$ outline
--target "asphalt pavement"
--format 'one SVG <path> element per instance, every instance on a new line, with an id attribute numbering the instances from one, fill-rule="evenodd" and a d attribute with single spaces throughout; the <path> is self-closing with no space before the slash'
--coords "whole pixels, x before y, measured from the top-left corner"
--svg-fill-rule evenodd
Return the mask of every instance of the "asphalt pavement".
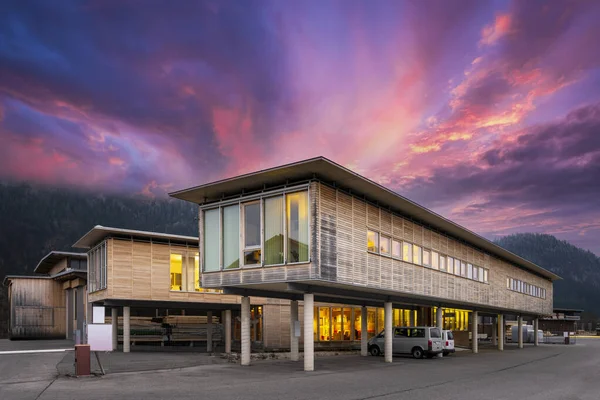
<path id="1" fill-rule="evenodd" d="M 577 345 L 543 345 L 538 347 L 528 346 L 520 351 L 513 345 L 507 345 L 504 352 L 484 347 L 478 355 L 464 351 L 443 359 L 417 360 L 406 357 L 395 357 L 392 364 L 385 364 L 382 357 L 362 357 L 355 355 L 316 357 L 315 372 L 304 372 L 302 363 L 280 360 L 261 360 L 246 368 L 236 364 L 209 364 L 156 371 L 115 373 L 100 377 L 79 378 L 58 377 L 56 372 L 52 375 L 52 363 L 61 361 L 56 353 L 29 354 L 16 358 L 12 355 L 0 356 L 0 399 L 113 399 L 117 398 L 138 399 L 259 399 L 263 400 L 324 399 L 346 400 L 373 399 L 409 399 L 414 400 L 440 398 L 447 400 L 514 399 L 549 400 L 598 400 L 600 396 L 600 339 L 579 339 Z"/>

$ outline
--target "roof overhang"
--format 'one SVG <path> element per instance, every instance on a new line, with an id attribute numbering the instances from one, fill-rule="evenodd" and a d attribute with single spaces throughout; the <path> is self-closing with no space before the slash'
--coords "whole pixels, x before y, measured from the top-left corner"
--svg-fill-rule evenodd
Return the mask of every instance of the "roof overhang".
<path id="1" fill-rule="evenodd" d="M 559 276 L 499 246 L 479 235 L 414 202 L 324 157 L 315 158 L 230 178 L 170 193 L 172 197 L 201 205 L 268 190 L 304 181 L 317 180 L 329 184 L 372 203 L 379 205 L 425 226 L 459 240 L 551 281 L 561 279 Z"/>
<path id="2" fill-rule="evenodd" d="M 42 258 L 34 269 L 34 273 L 46 274 L 59 262 L 66 258 L 86 259 L 87 255 L 84 253 L 71 252 L 57 251 L 52 251 Z"/>
<path id="3" fill-rule="evenodd" d="M 116 228 L 97 225 L 89 231 L 72 246 L 75 248 L 90 249 L 105 239 L 109 237 L 140 239 L 145 240 L 155 239 L 163 241 L 168 241 L 178 243 L 187 243 L 198 244 L 198 238 L 196 237 L 170 234 L 155 232 Z"/>
<path id="4" fill-rule="evenodd" d="M 56 274 L 49 277 L 51 278 L 58 281 L 65 281 L 77 278 L 81 278 L 87 280 L 87 271 L 81 270 L 71 269 L 69 269 Z"/>
<path id="5" fill-rule="evenodd" d="M 40 276 L 20 275 L 6 275 L 4 279 L 3 280 L 3 284 L 4 286 L 8 286 L 12 280 L 21 279 L 52 279 L 48 276 L 44 276 L 40 275 Z"/>

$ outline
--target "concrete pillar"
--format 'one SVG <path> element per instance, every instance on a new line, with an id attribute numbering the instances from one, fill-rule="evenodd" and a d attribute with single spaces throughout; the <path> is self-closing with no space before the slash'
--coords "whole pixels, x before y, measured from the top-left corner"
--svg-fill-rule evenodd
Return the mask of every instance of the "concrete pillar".
<path id="1" fill-rule="evenodd" d="M 212 354 L 213 348 L 212 334 L 213 332 L 212 315 L 212 311 L 207 311 L 207 340 L 207 352 Z"/>
<path id="2" fill-rule="evenodd" d="M 499 314 L 497 320 L 498 340 L 498 350 L 502 351 L 504 350 L 505 334 L 504 322 L 504 318 L 503 314 Z"/>
<path id="3" fill-rule="evenodd" d="M 290 359 L 293 361 L 299 361 L 299 337 L 296 336 L 295 331 L 295 325 L 299 322 L 298 315 L 298 301 L 294 300 L 290 302 Z"/>
<path id="4" fill-rule="evenodd" d="M 538 326 L 539 325 L 538 320 L 539 322 L 538 318 L 536 318 L 533 320 L 534 338 L 534 346 L 538 346 L 539 345 L 538 330 L 539 329 Z"/>
<path id="5" fill-rule="evenodd" d="M 361 356 L 368 356 L 368 317 L 367 306 L 363 306 L 361 309 Z"/>
<path id="6" fill-rule="evenodd" d="M 492 327 L 491 325 L 492 331 L 492 336 L 491 341 L 493 346 L 496 346 L 497 344 L 497 327 L 498 329 L 497 317 L 492 317 Z"/>
<path id="7" fill-rule="evenodd" d="M 314 334 L 313 330 L 314 310 L 314 294 L 310 293 L 305 293 L 304 296 L 304 371 L 314 371 Z"/>
<path id="8" fill-rule="evenodd" d="M 73 308 L 72 289 L 70 288 L 65 291 L 66 323 L 65 327 L 66 325 L 65 339 L 72 339 L 73 323 L 74 316 L 73 315 Z"/>
<path id="9" fill-rule="evenodd" d="M 478 312 L 473 310 L 472 315 L 472 350 L 474 354 L 478 353 Z"/>
<path id="10" fill-rule="evenodd" d="M 123 352 L 126 353 L 130 352 L 130 307 L 128 306 L 124 306 L 123 309 Z"/>
<path id="11" fill-rule="evenodd" d="M 251 351 L 251 341 L 250 318 L 250 298 L 247 296 L 243 296 L 241 299 L 241 365 L 245 366 L 250 365 Z"/>
<path id="12" fill-rule="evenodd" d="M 441 306 L 438 306 L 436 310 L 436 325 L 440 330 L 440 335 L 443 328 L 443 311 Z M 441 353 L 437 355 L 438 358 L 442 358 L 443 356 L 443 354 Z"/>
<path id="13" fill-rule="evenodd" d="M 231 352 L 231 341 L 232 337 L 231 326 L 231 320 L 232 314 L 231 310 L 225 310 L 224 326 L 225 342 L 225 353 L 230 354 Z"/>
<path id="14" fill-rule="evenodd" d="M 523 347 L 523 320 L 522 316 L 519 315 L 518 318 L 518 348 L 522 349 Z"/>
<path id="15" fill-rule="evenodd" d="M 384 324 L 385 328 L 384 345 L 384 357 L 386 363 L 391 363 L 393 359 L 393 321 L 392 302 L 384 302 Z"/>
<path id="16" fill-rule="evenodd" d="M 111 310 L 112 332 L 112 345 L 113 351 L 117 350 L 118 346 L 118 310 L 116 307 L 112 307 Z"/>

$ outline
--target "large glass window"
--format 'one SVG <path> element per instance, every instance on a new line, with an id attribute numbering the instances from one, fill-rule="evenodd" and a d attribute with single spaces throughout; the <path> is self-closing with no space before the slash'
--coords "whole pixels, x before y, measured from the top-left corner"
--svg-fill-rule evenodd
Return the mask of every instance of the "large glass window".
<path id="1" fill-rule="evenodd" d="M 225 269 L 239 268 L 239 205 L 228 206 L 223 208 L 223 267 Z"/>
<path id="2" fill-rule="evenodd" d="M 204 271 L 210 272 L 211 271 L 217 271 L 220 269 L 219 260 L 219 209 L 213 209 L 204 211 L 204 228 L 203 232 L 204 242 L 203 256 L 204 256 L 203 264 Z"/>
<path id="3" fill-rule="evenodd" d="M 319 307 L 319 339 L 322 341 L 327 341 L 331 340 L 331 328 L 330 307 Z"/>
<path id="4" fill-rule="evenodd" d="M 390 245 L 391 239 L 388 237 L 382 235 L 381 237 L 380 246 L 380 254 L 385 255 L 390 255 Z"/>
<path id="5" fill-rule="evenodd" d="M 308 191 L 286 194 L 287 208 L 287 232 L 288 230 L 287 256 L 288 262 L 309 262 L 309 256 L 308 252 L 309 232 L 308 209 Z"/>
<path id="6" fill-rule="evenodd" d="M 265 237 L 264 248 L 264 261 L 265 265 L 272 265 L 284 263 L 284 242 L 283 213 L 284 204 L 282 196 L 266 198 L 264 204 L 264 233 Z"/>
<path id="7" fill-rule="evenodd" d="M 261 246 L 260 203 L 258 202 L 251 203 L 243 204 L 244 216 L 243 220 L 244 224 L 243 232 L 244 232 L 243 248 L 244 265 L 248 265 L 253 266 L 261 264 Z"/>
<path id="8" fill-rule="evenodd" d="M 379 246 L 379 234 L 376 232 L 368 230 L 367 235 L 367 250 L 371 252 L 378 252 Z"/>
<path id="9" fill-rule="evenodd" d="M 107 288 L 107 276 L 106 272 L 107 268 L 107 246 L 106 241 L 104 241 L 88 252 L 89 263 L 88 266 L 88 280 L 89 292 L 93 292 Z"/>
<path id="10" fill-rule="evenodd" d="M 359 308 L 355 308 L 353 312 L 354 326 L 354 340 L 359 340 L 361 339 L 362 329 L 362 320 L 361 309 Z"/>
<path id="11" fill-rule="evenodd" d="M 180 254 L 171 253 L 170 258 L 170 274 L 171 290 L 176 291 L 180 291 L 184 290 L 183 276 L 182 272 L 183 266 L 183 256 Z"/>
<path id="12" fill-rule="evenodd" d="M 410 262 L 412 262 L 412 257 L 413 259 L 412 252 L 412 244 L 407 242 L 403 242 L 403 261 Z"/>
<path id="13" fill-rule="evenodd" d="M 394 240 L 392 242 L 392 256 L 395 258 L 401 258 L 402 250 L 401 242 Z"/>

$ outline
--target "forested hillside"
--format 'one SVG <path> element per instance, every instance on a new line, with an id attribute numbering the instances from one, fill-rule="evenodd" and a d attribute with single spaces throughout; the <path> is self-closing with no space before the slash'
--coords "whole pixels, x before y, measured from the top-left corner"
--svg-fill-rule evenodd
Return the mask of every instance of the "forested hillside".
<path id="1" fill-rule="evenodd" d="M 561 276 L 564 279 L 554 283 L 554 307 L 578 308 L 600 317 L 600 258 L 593 253 L 574 246 L 566 241 L 562 241 L 551 235 L 541 234 L 523 233 L 504 237 L 496 241 L 497 244 L 516 254 L 521 256 Z"/>
<path id="2" fill-rule="evenodd" d="M 24 274 L 31 273 L 41 258 L 52 250 L 77 251 L 71 248 L 72 244 L 95 225 L 100 225 L 195 236 L 197 235 L 197 206 L 179 200 L 167 199 L 156 200 L 138 196 L 105 195 L 62 189 L 32 186 L 27 184 L 0 184 L 0 281 L 8 274 Z M 0 289 L 0 338 L 7 329 L 1 325 L 7 320 L 5 293 L 3 285 Z"/>

